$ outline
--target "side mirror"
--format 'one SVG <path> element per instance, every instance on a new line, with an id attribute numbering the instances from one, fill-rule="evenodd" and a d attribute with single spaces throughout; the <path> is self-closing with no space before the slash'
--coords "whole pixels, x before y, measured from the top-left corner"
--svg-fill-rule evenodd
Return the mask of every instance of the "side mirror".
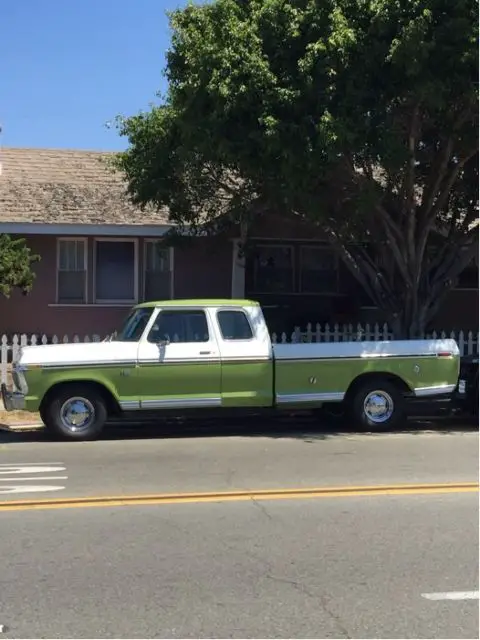
<path id="1" fill-rule="evenodd" d="M 170 340 L 168 339 L 164 340 L 161 340 L 157 342 L 157 346 L 162 347 L 166 346 L 170 344 Z"/>

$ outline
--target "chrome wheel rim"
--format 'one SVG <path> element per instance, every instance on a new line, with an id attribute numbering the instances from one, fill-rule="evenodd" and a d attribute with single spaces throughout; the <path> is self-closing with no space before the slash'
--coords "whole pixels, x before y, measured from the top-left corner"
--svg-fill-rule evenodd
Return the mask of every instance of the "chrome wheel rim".
<path id="1" fill-rule="evenodd" d="M 91 425 L 95 418 L 95 411 L 93 405 L 88 399 L 80 397 L 71 397 L 62 405 L 60 413 L 60 418 L 63 426 L 68 430 L 75 433 L 87 430 Z"/>
<path id="2" fill-rule="evenodd" d="M 370 392 L 369 392 L 364 401 L 364 413 L 371 422 L 378 424 L 384 423 L 392 417 L 394 410 L 394 403 L 392 398 L 386 391 L 380 390 L 375 390 Z"/>

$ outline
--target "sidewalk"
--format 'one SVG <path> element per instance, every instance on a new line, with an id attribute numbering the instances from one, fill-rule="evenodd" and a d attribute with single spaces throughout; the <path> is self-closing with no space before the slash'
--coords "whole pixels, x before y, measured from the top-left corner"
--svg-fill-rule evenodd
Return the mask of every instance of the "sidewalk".
<path id="1" fill-rule="evenodd" d="M 40 414 L 23 411 L 17 411 L 9 412 L 5 411 L 2 401 L 0 399 L 0 430 L 7 430 L 10 428 L 19 428 L 23 427 L 30 428 L 38 427 L 42 425 L 39 415 Z"/>

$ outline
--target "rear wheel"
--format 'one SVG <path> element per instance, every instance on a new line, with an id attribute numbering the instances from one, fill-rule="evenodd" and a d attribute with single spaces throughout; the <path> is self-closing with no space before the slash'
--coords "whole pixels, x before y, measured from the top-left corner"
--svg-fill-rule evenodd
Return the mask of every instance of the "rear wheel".
<path id="1" fill-rule="evenodd" d="M 55 390 L 43 409 L 42 414 L 47 430 L 54 435 L 73 440 L 91 440 L 97 438 L 103 429 L 108 416 L 106 404 L 101 394 L 96 389 L 83 385 L 76 385 L 72 384 Z"/>
<path id="2" fill-rule="evenodd" d="M 347 402 L 347 416 L 355 427 L 364 430 L 385 431 L 401 427 L 406 419 L 406 407 L 404 395 L 400 389 L 388 380 L 377 379 L 360 384 L 353 392 Z"/>

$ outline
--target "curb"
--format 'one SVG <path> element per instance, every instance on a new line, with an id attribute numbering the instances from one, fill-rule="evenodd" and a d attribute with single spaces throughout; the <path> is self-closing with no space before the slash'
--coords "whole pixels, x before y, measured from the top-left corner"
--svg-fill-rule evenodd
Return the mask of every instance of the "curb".
<path id="1" fill-rule="evenodd" d="M 5 423 L 0 424 L 0 431 L 9 432 L 25 431 L 43 428 L 43 423 L 39 422 L 33 423 L 23 423 L 3 424 Z"/>

